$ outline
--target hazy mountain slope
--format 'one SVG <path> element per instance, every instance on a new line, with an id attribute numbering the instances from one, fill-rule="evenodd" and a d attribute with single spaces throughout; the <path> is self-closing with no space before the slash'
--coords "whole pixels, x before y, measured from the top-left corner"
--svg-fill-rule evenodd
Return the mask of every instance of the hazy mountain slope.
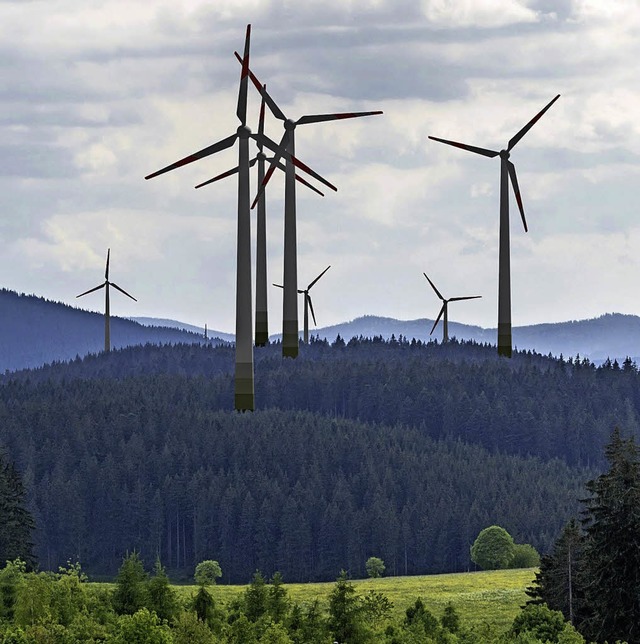
<path id="1" fill-rule="evenodd" d="M 32 295 L 19 294 L 2 288 L 0 292 L 0 373 L 31 367 L 36 367 L 49 362 L 73 359 L 77 356 L 101 352 L 104 348 L 104 316 Z M 127 319 L 111 317 L 111 340 L 113 348 L 148 343 L 202 342 L 202 336 L 177 329 L 144 326 Z"/>
<path id="2" fill-rule="evenodd" d="M 146 317 L 131 317 L 130 319 L 145 326 L 158 326 L 171 328 L 175 328 L 202 335 L 204 334 L 204 327 L 184 323 L 173 319 Z M 208 338 L 218 338 L 222 340 L 231 342 L 235 341 L 235 335 L 211 329 L 207 330 Z"/>

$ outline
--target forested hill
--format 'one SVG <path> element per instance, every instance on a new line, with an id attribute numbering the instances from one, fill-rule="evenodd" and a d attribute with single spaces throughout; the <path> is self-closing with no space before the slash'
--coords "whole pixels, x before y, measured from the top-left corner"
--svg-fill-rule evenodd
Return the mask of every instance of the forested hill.
<path id="1" fill-rule="evenodd" d="M 258 566 L 266 575 L 280 569 L 288 580 L 333 579 L 342 567 L 359 577 L 368 556 L 381 556 L 393 574 L 465 570 L 469 565 L 469 546 L 480 529 L 497 522 L 519 540 L 546 551 L 585 493 L 581 485 L 601 468 L 602 449 L 615 425 L 638 436 L 640 412 L 640 376 L 633 361 L 596 367 L 585 360 L 564 362 L 531 353 L 517 353 L 511 361 L 497 357 L 494 347 L 472 343 L 429 344 L 379 339 L 303 345 L 298 360 L 282 359 L 279 344 L 255 351 L 257 413 L 233 413 L 233 348 L 189 345 L 135 347 L 3 378 L 0 387 L 0 442 L 23 473 L 38 527 L 37 552 L 45 569 L 79 559 L 89 572 L 114 573 L 127 550 L 139 549 L 148 561 L 159 551 L 169 568 L 187 570 L 203 558 L 219 559 L 227 581 L 245 581 Z"/>
<path id="2" fill-rule="evenodd" d="M 334 342 L 314 341 L 308 346 L 302 345 L 299 358 L 283 360 L 279 344 L 255 350 L 256 402 L 258 409 L 274 408 L 312 411 L 328 416 L 387 424 L 400 422 L 418 428 L 433 439 L 450 438 L 480 445 L 492 451 L 549 458 L 559 457 L 571 465 L 602 465 L 602 451 L 615 424 L 640 437 L 640 377 L 634 362 L 608 363 L 597 367 L 585 359 L 561 361 L 529 352 L 516 352 L 510 361 L 498 357 L 494 347 L 472 343 L 429 344 L 376 338 Z M 234 348 L 176 345 L 135 347 L 0 378 L 0 383 L 15 380 L 35 382 L 69 382 L 75 379 L 122 379 L 172 374 L 190 377 L 204 377 L 209 381 L 207 409 L 232 410 Z"/>
<path id="3" fill-rule="evenodd" d="M 91 353 L 98 353 L 104 349 L 104 316 L 32 295 L 26 295 L 3 289 L 0 293 L 0 372 L 39 366 L 54 361 L 68 360 Z M 111 340 L 113 348 L 150 343 L 199 342 L 203 340 L 201 335 L 173 328 L 144 326 L 128 319 L 111 317 Z"/>

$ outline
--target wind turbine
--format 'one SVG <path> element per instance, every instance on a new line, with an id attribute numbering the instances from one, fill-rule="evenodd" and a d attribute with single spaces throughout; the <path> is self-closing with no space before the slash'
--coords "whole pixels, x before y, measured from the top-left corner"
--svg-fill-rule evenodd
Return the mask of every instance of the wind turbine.
<path id="1" fill-rule="evenodd" d="M 509 205 L 508 184 L 510 179 L 521 216 L 525 232 L 528 231 L 514 164 L 509 159 L 511 150 L 561 95 L 557 95 L 531 120 L 509 140 L 507 148 L 498 152 L 461 143 L 431 136 L 427 138 L 491 158 L 499 155 L 501 159 L 500 188 L 500 223 L 499 246 L 498 326 L 498 354 L 511 358 L 512 352 L 510 267 L 509 218 Z"/>
<path id="2" fill-rule="evenodd" d="M 236 298 L 236 320 L 235 389 L 234 401 L 236 411 L 255 410 L 252 331 L 250 219 L 249 168 L 249 137 L 260 141 L 268 148 L 281 155 L 322 182 L 329 183 L 297 159 L 290 159 L 289 155 L 266 136 L 252 133 L 246 124 L 249 64 L 250 37 L 251 25 L 247 25 L 236 113 L 240 123 L 235 133 L 205 148 L 145 177 L 149 179 L 231 147 L 238 140 L 238 208 L 237 241 Z"/>
<path id="3" fill-rule="evenodd" d="M 294 166 L 287 156 L 286 161 L 285 184 L 284 255 L 283 282 L 283 321 L 282 346 L 283 356 L 295 358 L 298 354 L 299 342 L 298 338 L 297 273 L 296 193 Z M 291 158 L 295 158 L 295 128 L 299 125 L 381 114 L 383 111 L 306 115 L 295 121 L 288 119 L 250 69 L 249 75 L 254 85 L 266 102 L 274 117 L 283 121 L 285 131 L 279 145 L 287 151 Z M 252 205 L 254 207 L 278 164 L 281 154 L 277 152 L 262 182 L 257 195 Z M 240 56 L 236 53 L 236 57 L 240 60 Z M 335 192 L 335 187 L 329 184 Z"/>
<path id="4" fill-rule="evenodd" d="M 443 304 L 431 330 L 430 335 L 433 333 L 441 317 L 443 316 L 443 338 L 442 342 L 445 343 L 449 341 L 448 332 L 448 303 L 452 301 L 460 301 L 480 298 L 483 296 L 469 296 L 448 298 L 444 298 L 430 279 L 424 272 L 423 274 L 435 292 L 438 297 L 442 300 Z"/>
<path id="5" fill-rule="evenodd" d="M 329 266 L 320 274 L 303 290 L 297 289 L 298 294 L 304 294 L 304 343 L 308 345 L 309 339 L 309 335 L 308 314 L 310 309 L 314 324 L 316 326 L 316 320 L 312 303 L 311 297 L 309 293 L 310 290 L 329 269 L 332 266 Z M 275 286 L 279 288 L 283 288 L 283 285 L 273 284 Z"/>
<path id="6" fill-rule="evenodd" d="M 110 302 L 109 287 L 111 286 L 136 302 L 138 300 L 132 296 L 116 284 L 109 281 L 109 273 L 110 249 L 108 249 L 106 262 L 105 277 L 104 283 L 80 294 L 75 298 L 78 298 L 103 288 L 105 288 L 105 352 L 110 352 Z"/>
<path id="7" fill-rule="evenodd" d="M 255 346 L 265 346 L 268 341 L 267 268 L 266 217 L 266 194 L 263 190 L 258 201 L 257 216 L 256 281 L 255 341 Z M 265 179 L 265 162 L 273 160 L 265 155 L 262 141 L 258 139 L 258 154 L 249 163 L 250 168 L 257 163 L 258 185 Z M 239 165 L 232 169 L 218 175 L 194 187 L 199 188 L 239 172 Z M 258 131 L 259 135 L 264 135 L 265 101 L 263 96 L 261 103 Z M 295 174 L 295 179 L 322 196 L 324 194 L 297 174 Z M 285 166 L 278 161 L 278 168 L 285 172 Z"/>

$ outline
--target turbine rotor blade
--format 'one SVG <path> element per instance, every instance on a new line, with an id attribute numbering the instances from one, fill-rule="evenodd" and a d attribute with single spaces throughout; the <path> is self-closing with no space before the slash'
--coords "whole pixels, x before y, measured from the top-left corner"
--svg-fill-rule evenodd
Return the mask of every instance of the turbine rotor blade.
<path id="1" fill-rule="evenodd" d="M 259 117 L 258 132 L 261 136 L 264 135 L 265 108 L 265 99 L 262 95 Z M 262 151 L 262 143 L 258 142 L 259 149 Z M 266 85 L 267 84 L 263 85 L 263 88 L 266 92 Z"/>
<path id="2" fill-rule="evenodd" d="M 110 249 L 109 247 L 107 254 L 106 264 L 105 275 L 105 280 L 108 280 L 109 274 L 109 267 L 110 253 Z"/>
<path id="3" fill-rule="evenodd" d="M 212 178 L 206 181 L 195 186 L 196 189 L 217 181 L 232 175 L 239 172 L 239 168 L 238 166 L 234 168 Z"/>
<path id="4" fill-rule="evenodd" d="M 427 275 L 423 271 L 423 274 L 428 281 L 439 298 L 440 298 L 444 303 L 445 299 L 441 294 Z"/>
<path id="5" fill-rule="evenodd" d="M 284 288 L 283 285 L 273 283 L 272 285 L 279 288 Z"/>
<path id="6" fill-rule="evenodd" d="M 306 294 L 306 298 L 308 302 L 310 311 L 312 315 L 314 326 L 317 326 L 316 320 L 313 307 L 312 301 L 310 296 L 307 292 Z"/>
<path id="7" fill-rule="evenodd" d="M 508 144 L 507 151 L 510 151 L 531 128 L 544 114 L 553 104 L 560 96 L 559 94 L 554 98 L 529 122 L 510 140 Z"/>
<path id="8" fill-rule="evenodd" d="M 314 186 L 299 175 L 295 173 L 295 179 L 318 194 L 323 197 L 324 197 L 324 193 L 323 193 Z M 284 166 L 281 168 L 284 169 Z"/>
<path id="9" fill-rule="evenodd" d="M 262 85 L 253 72 L 249 68 L 249 76 L 254 85 L 265 101 L 273 115 L 277 119 L 285 121 L 286 117 L 275 102 L 271 97 L 266 90 L 266 85 Z M 237 52 L 234 52 L 236 57 L 241 64 L 243 60 Z"/>
<path id="10" fill-rule="evenodd" d="M 98 290 L 104 288 L 106 284 L 106 281 L 105 283 L 86 291 L 76 296 L 76 298 L 78 298 Z"/>
<path id="11" fill-rule="evenodd" d="M 255 138 L 261 143 L 265 145 L 275 152 L 275 156 L 273 157 L 262 182 L 261 186 L 258 187 L 258 191 L 254 200 L 251 205 L 251 209 L 255 208 L 277 166 L 279 161 L 282 156 L 287 155 L 285 150 L 289 140 L 289 133 L 286 129 L 279 144 L 274 144 L 267 136 L 258 134 Z M 275 149 L 270 145 L 272 142 L 275 147 Z"/>
<path id="12" fill-rule="evenodd" d="M 430 333 L 430 335 L 433 333 L 438 323 L 444 312 L 446 304 L 446 302 L 445 302 L 439 312 L 438 316 L 435 321 Z"/>
<path id="13" fill-rule="evenodd" d="M 180 160 L 168 166 L 145 177 L 146 180 L 150 179 L 162 174 L 200 159 L 231 147 L 237 138 L 237 134 L 234 134 L 220 141 Z"/>
<path id="14" fill-rule="evenodd" d="M 110 285 L 128 297 L 137 302 L 137 299 L 132 296 L 123 289 L 116 284 L 110 281 Z"/>
<path id="15" fill-rule="evenodd" d="M 383 114 L 383 111 L 367 111 L 369 112 L 347 113 L 321 114 L 317 115 L 305 115 L 296 121 L 296 125 L 315 123 L 360 117 Z"/>
<path id="16" fill-rule="evenodd" d="M 248 91 L 249 69 L 250 32 L 251 30 L 251 24 L 247 25 L 244 50 L 244 55 L 242 61 L 242 67 L 239 90 L 237 108 L 237 115 L 242 125 L 246 125 L 247 99 Z"/>
<path id="17" fill-rule="evenodd" d="M 513 163 L 509 161 L 507 161 L 509 177 L 510 177 L 512 186 L 519 209 L 521 216 L 525 232 L 528 232 L 528 230 L 521 196 L 518 184 L 515 167 Z"/>
<path id="18" fill-rule="evenodd" d="M 329 265 L 326 269 L 319 274 L 307 287 L 307 290 L 310 290 L 318 281 L 329 269 L 331 266 Z"/>
<path id="19" fill-rule="evenodd" d="M 449 302 L 454 301 L 468 300 L 481 298 L 483 296 L 465 296 L 463 297 L 457 297 L 451 298 L 448 300 Z"/>
<path id="20" fill-rule="evenodd" d="M 492 158 L 499 155 L 499 152 L 473 146 L 449 140 L 447 140 L 431 136 L 428 136 L 429 139 L 450 145 L 459 148 L 479 154 Z"/>
<path id="21" fill-rule="evenodd" d="M 301 160 L 294 156 L 289 155 L 291 159 L 295 166 L 300 168 L 305 172 L 326 185 L 333 190 L 337 192 L 337 188 L 327 180 L 301 161 Z"/>

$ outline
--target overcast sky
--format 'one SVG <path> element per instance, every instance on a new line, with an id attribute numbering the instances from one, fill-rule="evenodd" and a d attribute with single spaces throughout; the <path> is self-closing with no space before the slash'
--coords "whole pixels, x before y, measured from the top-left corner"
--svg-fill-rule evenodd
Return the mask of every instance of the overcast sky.
<path id="1" fill-rule="evenodd" d="M 439 303 L 422 274 L 425 270 L 445 296 L 482 295 L 484 299 L 452 304 L 452 320 L 495 327 L 497 308 L 499 162 L 430 141 L 428 134 L 498 150 L 557 93 L 563 95 L 512 151 L 529 226 L 525 234 L 511 194 L 512 314 L 514 325 L 588 318 L 608 312 L 640 313 L 640 221 L 638 192 L 640 173 L 640 4 L 633 0 L 219 0 L 0 0 L 0 286 L 102 311 L 100 292 L 77 301 L 74 296 L 102 282 L 107 247 L 111 247 L 111 279 L 139 299 L 137 304 L 114 292 L 111 311 L 116 315 L 167 317 L 232 333 L 235 327 L 236 180 L 231 178 L 199 190 L 194 185 L 237 164 L 235 148 L 146 182 L 143 176 L 235 132 L 239 66 L 232 53 L 242 49 L 247 22 L 252 24 L 251 67 L 287 116 L 340 111 L 384 110 L 383 116 L 298 127 L 296 154 L 339 188 L 323 197 L 298 187 L 298 278 L 302 288 L 328 265 L 333 267 L 312 290 L 318 325 L 325 326 L 369 313 L 405 319 L 437 316 Z M 283 177 L 274 177 L 267 193 L 269 281 L 282 281 Z M 280 331 L 282 309 L 281 290 L 270 290 L 270 332 Z M 249 126 L 257 127 L 258 95 L 250 87 Z M 266 134 L 279 141 L 282 123 L 269 117 Z"/>

